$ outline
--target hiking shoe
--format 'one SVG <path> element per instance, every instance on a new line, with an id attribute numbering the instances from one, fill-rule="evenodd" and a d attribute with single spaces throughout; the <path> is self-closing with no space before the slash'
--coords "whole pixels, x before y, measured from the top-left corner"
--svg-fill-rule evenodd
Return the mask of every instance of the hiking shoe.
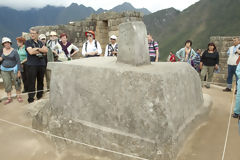
<path id="1" fill-rule="evenodd" d="M 27 93 L 27 91 L 25 90 L 23 90 L 22 93 Z"/>
<path id="2" fill-rule="evenodd" d="M 237 94 L 237 90 L 235 90 L 235 96 Z"/>
<path id="3" fill-rule="evenodd" d="M 239 114 L 233 113 L 232 116 L 234 118 L 239 118 Z"/>
<path id="4" fill-rule="evenodd" d="M 12 98 L 8 98 L 4 103 L 4 105 L 6 105 L 12 102 Z"/>
<path id="5" fill-rule="evenodd" d="M 224 92 L 231 92 L 231 89 L 227 88 L 223 89 Z"/>
<path id="6" fill-rule="evenodd" d="M 41 96 L 36 98 L 38 99 L 36 100 L 39 100 L 43 97 Z"/>
<path id="7" fill-rule="evenodd" d="M 23 100 L 22 97 L 17 97 L 17 101 L 20 103 L 24 101 Z"/>

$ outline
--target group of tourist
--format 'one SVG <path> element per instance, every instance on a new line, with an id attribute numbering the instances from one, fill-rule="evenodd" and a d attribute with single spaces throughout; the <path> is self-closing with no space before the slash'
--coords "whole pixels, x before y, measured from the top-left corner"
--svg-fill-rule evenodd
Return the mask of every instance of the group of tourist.
<path id="1" fill-rule="evenodd" d="M 176 56 L 174 55 L 172 51 L 171 51 L 167 60 L 167 61 L 172 62 L 180 61 L 183 62 L 189 63 L 200 75 L 201 81 L 203 86 L 205 78 L 207 80 L 207 84 L 205 86 L 206 88 L 210 88 L 210 83 L 212 83 L 212 78 L 215 70 L 218 74 L 219 71 L 220 73 L 219 64 L 219 53 L 218 53 L 216 45 L 213 43 L 209 43 L 206 50 L 205 51 L 201 53 L 201 49 L 197 49 L 197 53 L 191 48 L 192 44 L 192 41 L 188 40 L 185 43 L 185 47 L 176 52 Z M 235 75 L 236 81 L 236 90 L 234 91 L 236 95 L 236 100 L 235 105 L 234 112 L 232 116 L 234 118 L 239 118 L 240 116 L 240 64 L 239 66 L 240 58 L 240 40 L 237 36 L 236 38 L 233 38 L 233 46 L 230 47 L 227 52 L 228 58 L 227 62 L 228 66 L 228 68 L 227 87 L 222 91 L 227 92 L 231 92 L 232 90 L 233 75 Z M 151 39 L 149 39 L 149 53 L 150 57 L 155 55 L 157 54 L 153 54 L 153 46 L 157 46 L 156 48 L 158 49 L 158 45 L 157 42 L 156 42 Z M 159 52 L 154 52 L 158 54 L 157 55 L 156 57 L 158 57 Z"/>
<path id="2" fill-rule="evenodd" d="M 13 48 L 11 39 L 7 37 L 2 37 L 2 44 L 3 48 L 0 52 L 0 61 L 1 67 L 0 69 L 3 80 L 5 91 L 7 94 L 7 99 L 4 103 L 5 105 L 10 103 L 13 101 L 11 91 L 12 93 L 12 83 L 13 81 L 15 86 L 17 97 L 17 101 L 22 102 L 23 100 L 20 93 L 28 93 L 28 102 L 31 103 L 35 101 L 35 94 L 37 99 L 41 99 L 43 95 L 44 90 L 44 75 L 47 83 L 48 92 L 50 88 L 50 82 L 51 72 L 47 68 L 47 62 L 59 62 L 64 61 L 71 60 L 74 55 L 79 51 L 78 47 L 68 41 L 68 37 L 66 33 L 60 34 L 59 39 L 56 31 L 51 31 L 49 35 L 49 40 L 47 40 L 47 36 L 44 34 L 39 34 L 37 29 L 31 28 L 30 31 L 30 39 L 26 40 L 25 38 L 21 37 L 16 37 L 18 48 L 16 49 Z M 85 32 L 87 40 L 83 45 L 82 50 L 82 54 L 85 58 L 90 57 L 100 56 L 102 53 L 101 45 L 95 38 L 95 34 L 92 30 Z M 117 38 L 114 34 L 110 38 L 110 43 L 106 47 L 104 56 L 117 56 L 118 50 L 118 45 L 116 42 Z M 21 84 L 23 81 L 23 90 L 22 92 Z"/>
<path id="3" fill-rule="evenodd" d="M 6 37 L 2 37 L 2 44 L 3 48 L 0 55 L 1 72 L 4 84 L 5 90 L 7 94 L 7 99 L 4 104 L 12 103 L 11 90 L 12 92 L 12 81 L 14 81 L 17 97 L 17 101 L 22 102 L 23 100 L 21 96 L 21 80 L 23 83 L 23 93 L 28 93 L 28 102 L 31 103 L 35 100 L 35 94 L 37 99 L 41 99 L 43 95 L 44 81 L 44 76 L 46 77 L 47 87 L 48 91 L 50 88 L 50 82 L 51 72 L 47 68 L 47 62 L 58 62 L 71 60 L 73 56 L 79 52 L 78 47 L 68 41 L 68 35 L 65 33 L 60 34 L 59 39 L 57 33 L 51 30 L 48 41 L 47 36 L 43 34 L 39 34 L 37 30 L 31 27 L 30 32 L 30 39 L 26 40 L 24 37 L 16 37 L 18 48 L 16 51 L 12 46 L 12 42 L 10 38 Z M 206 50 L 202 54 L 200 48 L 194 51 L 191 40 L 187 40 L 184 47 L 177 51 L 175 56 L 171 50 L 168 61 L 173 62 L 185 62 L 191 65 L 199 73 L 203 86 L 205 78 L 207 81 L 205 87 L 210 88 L 214 71 L 219 71 L 219 55 L 215 43 L 209 43 Z M 232 80 L 233 76 L 235 74 L 237 82 L 240 74 L 240 67 L 237 66 L 240 60 L 239 58 L 240 50 L 239 38 L 234 38 L 234 45 L 230 47 L 227 53 L 229 57 L 227 62 L 228 68 L 227 88 L 222 91 L 230 92 L 232 88 Z M 94 57 L 102 55 L 102 49 L 100 43 L 95 38 L 95 32 L 90 30 L 85 33 L 87 40 L 82 47 L 82 53 L 83 57 Z M 153 40 L 152 36 L 148 34 L 149 57 L 151 62 L 158 62 L 160 57 L 159 52 L 159 47 L 157 42 Z M 113 34 L 110 38 L 110 43 L 106 45 L 104 56 L 117 56 L 118 52 L 118 44 L 116 43 L 117 37 Z M 240 92 L 236 91 L 237 95 L 236 106 L 234 112 L 233 117 L 238 117 L 240 113 Z M 240 90 L 240 83 L 238 83 L 237 89 Z M 35 90 L 37 84 L 37 93 Z"/>
<path id="4" fill-rule="evenodd" d="M 167 61 L 172 62 L 178 62 L 176 61 L 189 63 L 200 75 L 202 83 L 202 87 L 204 84 L 205 77 L 207 80 L 206 88 L 210 88 L 210 84 L 212 81 L 213 73 L 219 69 L 219 54 L 216 47 L 214 43 L 209 43 L 207 49 L 201 55 L 201 49 L 197 49 L 196 53 L 192 47 L 192 41 L 188 39 L 185 43 L 185 46 L 178 51 L 177 51 L 175 56 L 171 50 Z M 157 42 L 153 40 L 151 35 L 148 35 L 149 52 L 150 60 L 153 61 L 157 62 L 159 57 L 158 44 Z"/>

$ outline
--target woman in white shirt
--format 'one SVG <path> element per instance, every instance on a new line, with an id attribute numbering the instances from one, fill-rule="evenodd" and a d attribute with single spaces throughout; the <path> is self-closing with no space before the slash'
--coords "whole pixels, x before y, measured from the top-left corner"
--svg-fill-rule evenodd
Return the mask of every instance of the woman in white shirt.
<path id="1" fill-rule="evenodd" d="M 99 42 L 95 40 L 95 34 L 94 32 L 90 30 L 90 31 L 85 32 L 85 34 L 88 40 L 86 40 L 88 41 L 84 43 L 82 49 L 82 55 L 86 57 L 91 57 L 100 56 L 102 52 L 101 46 Z"/>
<path id="2" fill-rule="evenodd" d="M 71 43 L 67 41 L 67 35 L 64 33 L 63 32 L 60 36 L 61 41 L 53 48 L 56 49 L 57 49 L 61 52 L 58 55 L 58 60 L 62 61 L 71 60 L 71 57 L 75 55 L 79 50 L 76 46 Z"/>
<path id="3" fill-rule="evenodd" d="M 118 44 L 116 43 L 117 37 L 114 35 L 113 34 L 110 38 L 110 42 L 111 43 L 107 44 L 105 51 L 105 56 L 117 56 L 118 50 Z"/>

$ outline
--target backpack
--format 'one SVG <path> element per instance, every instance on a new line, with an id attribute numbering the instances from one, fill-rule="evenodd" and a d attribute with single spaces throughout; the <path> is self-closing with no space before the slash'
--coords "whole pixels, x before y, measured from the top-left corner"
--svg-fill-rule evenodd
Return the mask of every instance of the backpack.
<path id="1" fill-rule="evenodd" d="M 55 42 L 56 44 L 59 43 L 60 45 L 60 40 L 58 39 L 54 40 L 55 41 L 52 40 L 48 40 L 46 44 L 48 44 L 45 46 L 50 46 L 51 41 L 52 42 Z"/>
<path id="2" fill-rule="evenodd" d="M 87 48 L 88 42 L 86 42 L 85 45 L 85 50 L 87 53 Z M 97 50 L 97 41 L 95 39 L 95 46 Z"/>

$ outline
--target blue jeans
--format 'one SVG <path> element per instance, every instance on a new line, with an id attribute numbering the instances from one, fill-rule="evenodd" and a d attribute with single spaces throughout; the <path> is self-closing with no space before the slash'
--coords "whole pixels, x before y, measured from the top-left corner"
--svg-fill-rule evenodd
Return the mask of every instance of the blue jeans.
<path id="1" fill-rule="evenodd" d="M 240 114 L 240 80 L 238 83 L 237 89 L 236 100 L 235 104 L 234 113 L 239 114 Z"/>
<path id="2" fill-rule="evenodd" d="M 232 82 L 233 76 L 235 73 L 236 81 L 236 86 L 237 84 L 238 78 L 235 72 L 236 72 L 236 67 L 238 66 L 234 65 L 228 65 L 228 71 L 227 84 L 227 88 L 231 89 L 232 87 Z"/>

